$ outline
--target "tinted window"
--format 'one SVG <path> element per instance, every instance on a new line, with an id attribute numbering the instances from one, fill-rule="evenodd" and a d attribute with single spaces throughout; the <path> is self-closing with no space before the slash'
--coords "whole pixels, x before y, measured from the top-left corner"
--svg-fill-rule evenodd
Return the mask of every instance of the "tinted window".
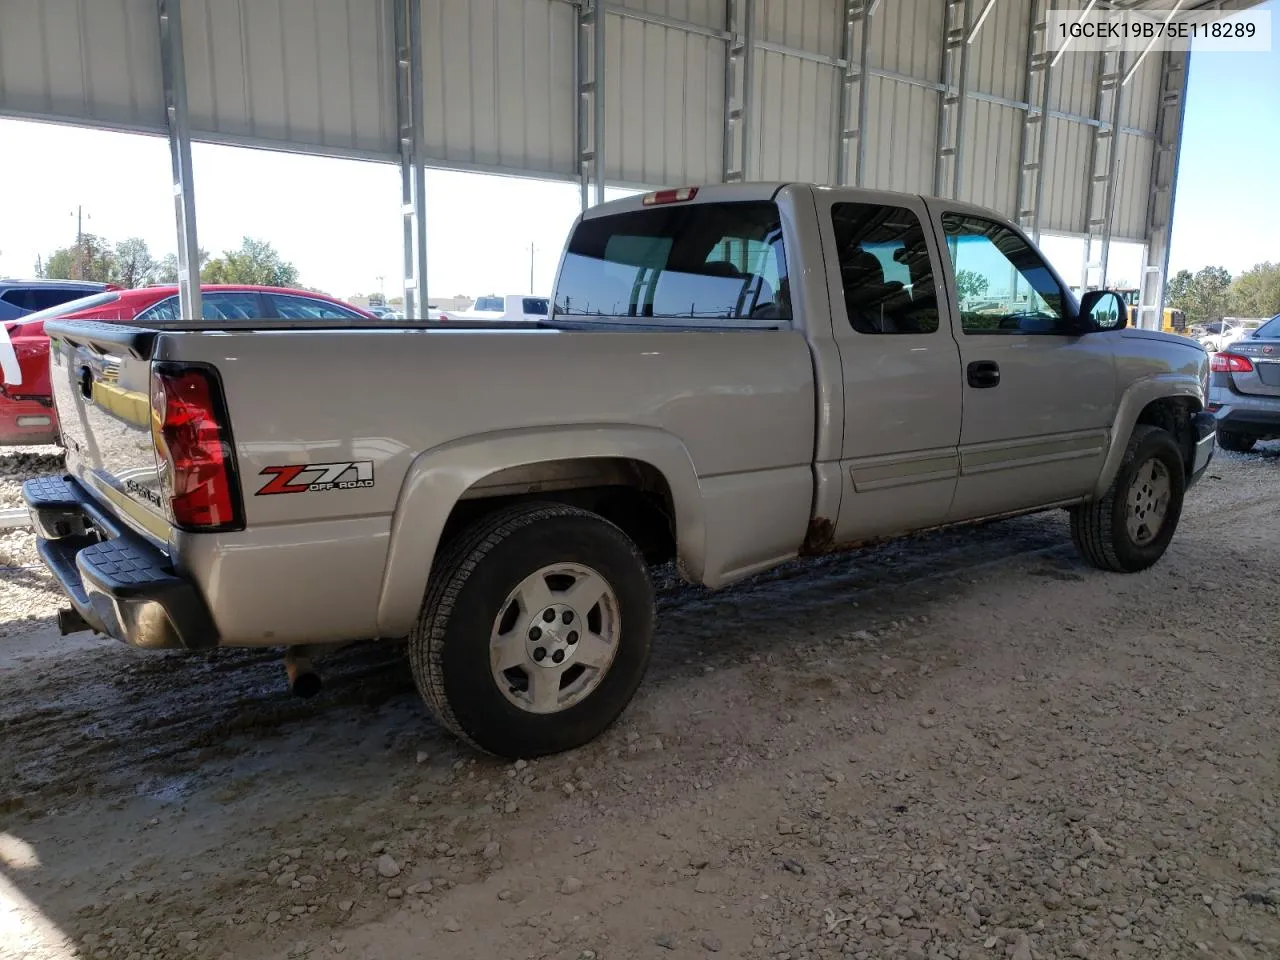
<path id="1" fill-rule="evenodd" d="M 250 291 L 234 292 L 203 293 L 201 299 L 202 316 L 204 320 L 235 320 L 262 319 L 263 311 L 256 293 Z M 141 322 L 181 321 L 179 297 L 175 295 L 162 300 L 138 315 L 137 320 Z"/>
<path id="2" fill-rule="evenodd" d="M 473 308 L 475 311 L 498 312 L 505 312 L 505 304 L 503 298 L 491 297 L 480 297 L 476 302 Z"/>
<path id="3" fill-rule="evenodd" d="M 523 298 L 522 310 L 524 314 L 548 315 L 549 303 L 547 298 Z"/>
<path id="4" fill-rule="evenodd" d="M 268 298 L 281 318 L 305 320 L 316 319 L 348 319 L 361 320 L 368 319 L 353 311 L 323 300 L 289 295 L 269 294 Z"/>
<path id="5" fill-rule="evenodd" d="M 569 241 L 555 296 L 555 310 L 558 315 L 652 318 L 658 319 L 791 320 L 786 261 L 778 210 L 771 201 L 661 207 L 584 220 Z"/>
<path id="6" fill-rule="evenodd" d="M 82 289 L 76 289 L 36 287 L 38 288 L 13 288 L 0 295 L 0 299 L 25 311 L 39 311 L 49 309 L 70 301 L 84 297 L 89 291 Z"/>
<path id="7" fill-rule="evenodd" d="M 967 334 L 1068 334 L 1068 309 L 1062 290 L 1037 252 L 1013 230 L 1006 225 L 978 217 L 954 214 L 943 214 L 943 228 L 956 279 L 957 293 L 963 332 Z"/>
<path id="8" fill-rule="evenodd" d="M 933 268 L 921 223 L 913 212 L 904 208 L 858 203 L 838 203 L 833 206 L 832 217 L 848 319 L 855 331 L 866 334 L 924 334 L 937 332 L 939 325 L 938 308 Z"/>
<path id="9" fill-rule="evenodd" d="M 112 292 L 108 292 L 87 296 L 83 296 L 78 299 L 63 302 L 39 312 L 26 315 L 22 318 L 24 323 L 58 318 L 70 313 L 104 305 L 119 300 L 119 294 Z"/>
<path id="10" fill-rule="evenodd" d="M 1257 338 L 1274 339 L 1280 339 L 1280 314 L 1263 324 L 1254 332 L 1253 336 Z"/>

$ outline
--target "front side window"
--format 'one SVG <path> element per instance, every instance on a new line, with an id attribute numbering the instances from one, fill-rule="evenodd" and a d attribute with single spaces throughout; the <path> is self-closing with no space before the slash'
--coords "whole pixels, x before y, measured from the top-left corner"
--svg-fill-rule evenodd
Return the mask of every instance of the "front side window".
<path id="1" fill-rule="evenodd" d="M 863 203 L 837 203 L 831 208 L 847 316 L 852 327 L 862 334 L 929 334 L 939 330 L 939 318 L 933 267 L 921 223 L 910 209 Z"/>
<path id="2" fill-rule="evenodd" d="M 693 321 L 788 321 L 792 318 L 786 260 L 778 208 L 773 202 L 744 202 L 683 206 L 672 205 L 583 220 L 570 238 L 555 296 L 555 314 L 562 316 L 591 316 Z"/>
<path id="3" fill-rule="evenodd" d="M 1066 334 L 1070 332 L 1069 306 L 1061 288 L 1038 253 L 1007 225 L 976 216 L 947 213 L 942 218 L 944 233 L 954 272 L 962 331 L 966 334 Z"/>

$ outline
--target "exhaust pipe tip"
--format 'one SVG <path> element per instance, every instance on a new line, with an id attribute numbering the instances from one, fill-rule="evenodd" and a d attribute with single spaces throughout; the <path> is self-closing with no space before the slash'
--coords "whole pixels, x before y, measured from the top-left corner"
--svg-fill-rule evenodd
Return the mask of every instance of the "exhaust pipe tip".
<path id="1" fill-rule="evenodd" d="M 323 684 L 320 674 L 314 669 L 309 658 L 294 656 L 287 654 L 285 661 L 286 672 L 290 691 L 296 696 L 306 699 L 312 698 L 321 691 Z"/>

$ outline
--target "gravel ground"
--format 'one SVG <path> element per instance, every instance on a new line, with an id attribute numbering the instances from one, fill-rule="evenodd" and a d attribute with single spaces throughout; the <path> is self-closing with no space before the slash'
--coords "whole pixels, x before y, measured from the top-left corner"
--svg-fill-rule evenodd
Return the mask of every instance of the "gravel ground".
<path id="1" fill-rule="evenodd" d="M 39 571 L 0 571 L 0 836 L 0 957 L 513 958 L 964 958 L 1280 958 L 1280 634 L 1280 542 L 1274 536 L 1280 450 L 1272 444 L 1249 456 L 1220 453 L 1189 505 L 1169 555 L 1153 570 L 1129 577 L 1096 573 L 1074 558 L 1061 512 L 933 536 L 857 554 L 794 564 L 715 595 L 665 583 L 654 663 L 637 699 L 617 727 L 583 750 L 533 763 L 502 764 L 463 750 L 426 720 L 395 645 L 356 646 L 326 662 L 326 690 L 312 702 L 289 699 L 277 659 L 266 650 L 150 656 L 90 637 L 58 638 L 49 618 L 59 602 Z M 6 565 L 32 563 L 30 543 L 11 533 L 2 539 Z M 0 467 L 0 505 L 12 502 L 17 465 Z"/>

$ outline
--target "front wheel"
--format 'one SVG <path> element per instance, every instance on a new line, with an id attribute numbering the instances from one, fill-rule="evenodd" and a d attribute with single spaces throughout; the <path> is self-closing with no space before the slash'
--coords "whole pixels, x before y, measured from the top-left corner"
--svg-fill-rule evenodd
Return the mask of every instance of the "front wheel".
<path id="1" fill-rule="evenodd" d="M 1250 452 L 1256 444 L 1256 438 L 1237 433 L 1219 430 L 1217 434 L 1217 442 L 1219 446 L 1228 451 L 1244 453 Z"/>
<path id="2" fill-rule="evenodd" d="M 595 514 L 561 504 L 528 504 L 497 511 L 458 535 L 437 562 L 418 623 L 410 636 L 410 660 L 418 690 L 442 725 L 481 749 L 506 758 L 532 757 L 569 750 L 589 742 L 615 721 L 634 695 L 647 667 L 654 619 L 654 597 L 647 569 L 638 550 L 620 529 Z"/>
<path id="3" fill-rule="evenodd" d="M 1087 562 L 1101 569 L 1119 572 L 1137 572 L 1152 566 L 1166 551 L 1179 522 L 1185 489 L 1185 467 L 1178 445 L 1167 431 L 1150 425 L 1138 425 L 1134 429 L 1120 467 L 1111 486 L 1100 499 L 1071 508 L 1071 534 L 1078 551 Z"/>

